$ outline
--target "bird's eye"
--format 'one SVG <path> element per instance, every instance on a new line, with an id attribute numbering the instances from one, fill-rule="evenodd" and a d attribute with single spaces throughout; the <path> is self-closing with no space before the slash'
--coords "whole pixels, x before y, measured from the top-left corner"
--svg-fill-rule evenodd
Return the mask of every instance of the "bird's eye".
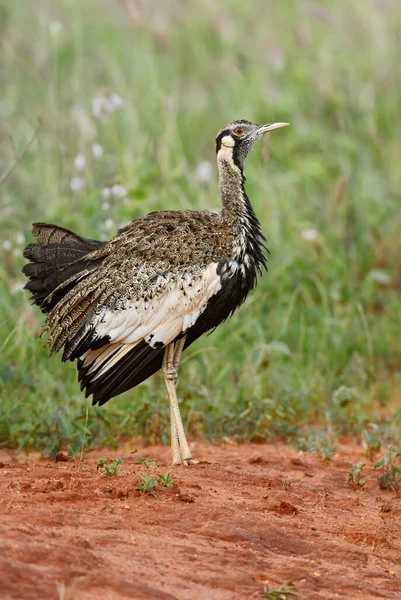
<path id="1" fill-rule="evenodd" d="M 237 136 L 242 136 L 244 134 L 245 130 L 243 127 L 238 127 L 234 129 L 234 134 Z"/>

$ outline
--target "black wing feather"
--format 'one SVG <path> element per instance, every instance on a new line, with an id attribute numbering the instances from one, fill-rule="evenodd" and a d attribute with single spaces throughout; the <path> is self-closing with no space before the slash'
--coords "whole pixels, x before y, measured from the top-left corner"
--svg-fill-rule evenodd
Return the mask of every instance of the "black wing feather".
<path id="1" fill-rule="evenodd" d="M 85 258 L 87 254 L 104 246 L 105 242 L 83 238 L 64 228 L 52 224 L 34 223 L 32 232 L 37 239 L 37 243 L 29 244 L 24 251 L 24 255 L 30 262 L 24 266 L 22 271 L 28 279 L 25 289 L 31 292 L 31 298 L 40 308 L 44 313 L 48 313 L 77 282 L 71 282 L 53 294 L 51 301 L 47 300 L 50 294 L 61 284 L 73 276 L 86 269 L 90 261 Z M 92 261 L 92 267 L 96 268 L 96 261 Z"/>
<path id="2" fill-rule="evenodd" d="M 83 361 L 79 359 L 78 364 L 79 379 L 81 382 L 81 389 L 85 389 L 85 396 L 93 395 L 93 405 L 97 404 L 102 405 L 112 398 L 134 387 L 149 377 L 161 368 L 163 357 L 164 347 L 152 348 L 147 342 L 143 341 L 135 346 L 114 365 L 101 376 L 93 381 L 93 379 L 101 368 L 104 368 L 108 361 L 112 359 L 115 353 L 111 354 L 106 362 L 99 366 L 99 369 L 87 375 L 92 365 L 83 368 Z"/>

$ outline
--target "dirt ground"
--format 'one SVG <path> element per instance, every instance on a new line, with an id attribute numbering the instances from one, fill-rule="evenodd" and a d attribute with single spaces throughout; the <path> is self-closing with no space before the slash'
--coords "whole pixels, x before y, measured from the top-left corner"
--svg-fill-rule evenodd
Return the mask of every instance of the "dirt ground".
<path id="1" fill-rule="evenodd" d="M 193 443 L 193 454 L 200 462 L 194 466 L 170 468 L 174 484 L 170 489 L 159 486 L 154 497 L 137 491 L 138 476 L 145 473 L 145 466 L 136 464 L 138 456 L 156 459 L 159 465 L 154 472 L 163 473 L 169 470 L 169 448 L 160 446 L 139 447 L 136 454 L 127 454 L 127 444 L 118 451 L 104 450 L 86 455 L 83 462 L 53 462 L 33 456 L 12 456 L 4 452 L 0 457 L 0 600 L 116 600 L 122 598 L 173 600 L 244 600 L 261 598 L 265 584 L 273 589 L 291 578 L 297 592 L 309 600 L 343 598 L 352 599 L 401 598 L 401 499 L 391 492 L 379 490 L 372 467 L 366 469 L 371 478 L 363 489 L 344 484 L 350 466 L 363 459 L 361 446 L 349 441 L 339 445 L 339 451 L 328 464 L 314 456 L 303 455 L 287 445 L 221 444 Z M 101 475 L 97 465 L 98 456 L 123 457 L 122 469 L 117 477 Z"/>

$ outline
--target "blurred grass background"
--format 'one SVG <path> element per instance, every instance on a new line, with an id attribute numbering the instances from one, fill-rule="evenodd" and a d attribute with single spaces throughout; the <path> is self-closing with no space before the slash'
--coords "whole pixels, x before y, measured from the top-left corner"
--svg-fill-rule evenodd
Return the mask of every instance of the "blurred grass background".
<path id="1" fill-rule="evenodd" d="M 56 222 L 85 236 L 105 239 L 113 235 L 117 227 L 153 209 L 219 207 L 213 138 L 223 124 L 239 117 L 259 122 L 290 121 L 291 128 L 274 133 L 254 150 L 246 163 L 247 190 L 263 226 L 271 253 L 268 272 L 242 309 L 210 337 L 203 337 L 185 354 L 180 372 L 179 392 L 188 433 L 258 440 L 280 437 L 329 456 L 337 435 L 358 434 L 368 445 L 396 440 L 400 425 L 401 221 L 401 73 L 398 62 L 401 37 L 401 5 L 397 0 L 329 1 L 319 0 L 254 1 L 114 0 L 0 0 L 0 176 L 23 150 L 41 118 L 42 125 L 29 151 L 0 186 L 0 445 L 22 449 L 34 447 L 52 455 L 67 444 L 75 451 L 81 446 L 89 401 L 80 393 L 74 364 L 61 364 L 59 356 L 49 359 L 38 338 L 43 319 L 22 290 L 22 247 L 30 240 L 31 221 Z M 112 444 L 125 435 L 168 441 L 168 404 L 162 379 L 157 375 L 134 390 L 88 412 L 86 445 Z"/>

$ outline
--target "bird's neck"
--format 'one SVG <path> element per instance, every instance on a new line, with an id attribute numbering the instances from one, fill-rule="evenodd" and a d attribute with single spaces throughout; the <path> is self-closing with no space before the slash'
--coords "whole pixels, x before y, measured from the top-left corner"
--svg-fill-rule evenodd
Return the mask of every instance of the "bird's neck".
<path id="1" fill-rule="evenodd" d="M 233 258 L 242 260 L 246 255 L 251 255 L 254 259 L 257 268 L 266 266 L 264 254 L 265 250 L 265 239 L 262 233 L 260 224 L 256 216 L 245 190 L 245 176 L 242 168 L 233 161 L 233 148 L 222 146 L 217 155 L 217 161 L 219 173 L 219 188 L 222 206 L 221 216 L 229 222 L 235 237 L 235 243 L 233 251 Z"/>

